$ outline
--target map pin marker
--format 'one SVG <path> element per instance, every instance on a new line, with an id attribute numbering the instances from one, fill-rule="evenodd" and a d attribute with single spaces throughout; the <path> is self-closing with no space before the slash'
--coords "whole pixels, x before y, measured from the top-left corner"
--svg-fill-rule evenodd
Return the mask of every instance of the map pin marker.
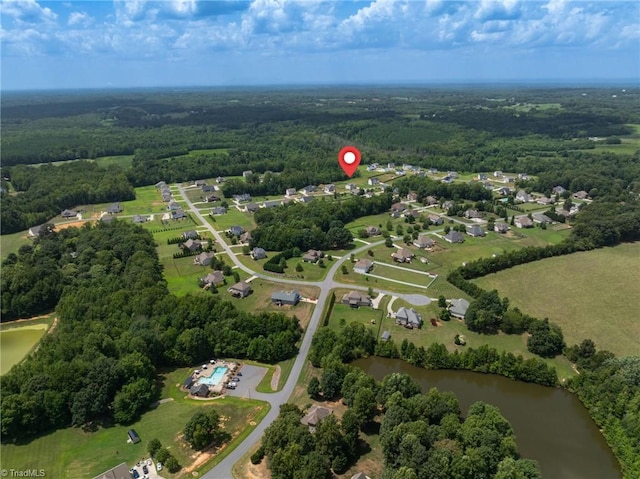
<path id="1" fill-rule="evenodd" d="M 351 178 L 359 166 L 361 160 L 361 156 L 360 152 L 356 147 L 350 146 L 346 146 L 341 149 L 338 156 L 338 160 L 341 167 L 346 174 Z"/>

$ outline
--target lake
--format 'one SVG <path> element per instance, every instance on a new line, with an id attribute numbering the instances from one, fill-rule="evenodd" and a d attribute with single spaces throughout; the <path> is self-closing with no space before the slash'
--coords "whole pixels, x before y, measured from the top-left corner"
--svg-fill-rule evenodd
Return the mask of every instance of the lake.
<path id="1" fill-rule="evenodd" d="M 545 479 L 620 479 L 622 475 L 619 464 L 598 428 L 576 396 L 563 389 L 546 387 L 512 380 L 501 376 L 454 370 L 427 370 L 413 366 L 401 360 L 372 357 L 353 361 L 352 365 L 358 367 L 378 380 L 391 373 L 398 372 L 408 374 L 418 382 L 425 392 L 434 387 L 442 391 L 452 391 L 458 398 L 463 415 L 475 401 L 482 401 L 497 406 L 503 415 L 513 426 L 519 451 L 522 457 L 538 460 Z"/>

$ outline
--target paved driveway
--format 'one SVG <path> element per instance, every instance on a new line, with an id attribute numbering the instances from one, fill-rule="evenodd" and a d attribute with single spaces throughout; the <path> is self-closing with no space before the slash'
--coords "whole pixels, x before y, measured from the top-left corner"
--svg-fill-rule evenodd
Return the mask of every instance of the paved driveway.
<path id="1" fill-rule="evenodd" d="M 255 390 L 259 383 L 267 372 L 267 368 L 249 365 L 245 365 L 238 371 L 243 375 L 237 377 L 241 380 L 237 384 L 237 388 L 234 390 L 229 389 L 225 390 L 225 395 L 241 397 L 247 398 L 256 397 Z"/>

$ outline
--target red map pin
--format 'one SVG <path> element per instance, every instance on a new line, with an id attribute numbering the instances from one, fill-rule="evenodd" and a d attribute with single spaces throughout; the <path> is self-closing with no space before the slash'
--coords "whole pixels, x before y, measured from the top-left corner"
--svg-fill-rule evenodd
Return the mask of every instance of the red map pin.
<path id="1" fill-rule="evenodd" d="M 338 160 L 341 167 L 346 174 L 351 178 L 359 166 L 361 159 L 361 154 L 359 150 L 355 147 L 351 146 L 346 146 L 341 149 L 338 155 Z"/>

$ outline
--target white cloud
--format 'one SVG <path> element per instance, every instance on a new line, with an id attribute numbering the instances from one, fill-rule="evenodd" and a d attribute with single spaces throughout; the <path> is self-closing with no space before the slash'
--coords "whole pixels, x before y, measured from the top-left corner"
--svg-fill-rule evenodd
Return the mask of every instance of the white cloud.
<path id="1" fill-rule="evenodd" d="M 67 22 L 69 26 L 75 26 L 77 25 L 85 27 L 89 26 L 93 22 L 93 18 L 85 12 L 73 12 L 69 15 L 68 22 Z"/>
<path id="2" fill-rule="evenodd" d="M 57 15 L 49 8 L 43 8 L 34 0 L 11 0 L 2 2 L 2 14 L 10 17 L 19 22 L 31 23 L 48 22 L 53 22 L 57 19 Z"/>

